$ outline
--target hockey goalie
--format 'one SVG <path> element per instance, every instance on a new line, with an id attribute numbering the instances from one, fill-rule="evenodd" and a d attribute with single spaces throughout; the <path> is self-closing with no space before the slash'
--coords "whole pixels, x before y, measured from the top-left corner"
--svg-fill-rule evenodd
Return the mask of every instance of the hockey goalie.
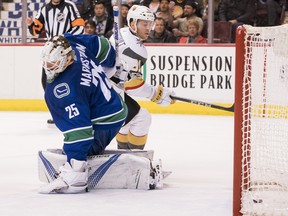
<path id="1" fill-rule="evenodd" d="M 161 163 L 153 161 L 151 155 L 146 157 L 130 153 L 124 154 L 128 151 L 105 154 L 105 149 L 116 135 L 124 123 L 127 115 L 127 108 L 121 97 L 111 86 L 101 66 L 97 66 L 98 62 L 92 53 L 81 44 L 81 40 L 90 40 L 91 44 L 100 48 L 101 39 L 95 35 L 83 35 L 75 36 L 66 33 L 65 36 L 57 36 L 45 43 L 42 54 L 43 66 L 47 74 L 47 85 L 45 91 L 45 100 L 57 127 L 64 135 L 63 151 L 39 151 L 39 172 L 40 180 L 49 183 L 40 188 L 40 193 L 79 193 L 96 188 L 118 188 L 151 189 L 162 187 Z M 109 58 L 103 60 L 102 64 L 109 65 Z M 107 40 L 103 38 L 104 42 L 109 46 Z M 116 58 L 111 58 L 112 65 Z"/>
<path id="2" fill-rule="evenodd" d="M 78 35 L 64 34 L 64 36 L 55 36 L 44 44 L 41 58 L 43 67 L 47 76 L 47 83 L 45 91 L 45 101 L 58 129 L 63 133 L 64 142 L 62 151 L 39 151 L 39 175 L 41 180 L 47 183 L 40 189 L 39 193 L 79 193 L 96 188 L 118 188 L 153 189 L 162 187 L 162 177 L 160 161 L 156 162 L 150 157 L 120 152 L 106 154 L 105 150 L 125 122 L 127 114 L 127 107 L 120 96 L 112 87 L 101 65 L 111 68 L 115 63 L 115 53 L 106 39 L 93 35 Z M 89 43 L 93 50 L 98 50 L 99 56 L 97 57 L 84 45 L 83 41 Z M 132 152 L 130 149 L 125 152 Z"/>

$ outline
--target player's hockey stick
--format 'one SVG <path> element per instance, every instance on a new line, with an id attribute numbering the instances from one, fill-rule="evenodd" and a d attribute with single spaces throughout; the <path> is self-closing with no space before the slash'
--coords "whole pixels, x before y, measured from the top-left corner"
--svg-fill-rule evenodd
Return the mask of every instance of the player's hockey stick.
<path id="1" fill-rule="evenodd" d="M 114 26 L 113 24 L 114 32 L 115 47 L 116 57 L 116 69 L 118 70 L 120 69 L 119 58 L 118 59 L 119 55 L 118 53 L 119 39 L 119 7 L 117 6 L 113 6 Z"/>
<path id="2" fill-rule="evenodd" d="M 204 102 L 190 99 L 185 98 L 176 96 L 170 96 L 172 99 L 181 101 L 190 103 L 198 105 L 207 107 L 212 108 L 213 108 L 226 111 L 230 112 L 234 112 L 234 104 L 230 107 L 225 107 L 217 105 Z"/>

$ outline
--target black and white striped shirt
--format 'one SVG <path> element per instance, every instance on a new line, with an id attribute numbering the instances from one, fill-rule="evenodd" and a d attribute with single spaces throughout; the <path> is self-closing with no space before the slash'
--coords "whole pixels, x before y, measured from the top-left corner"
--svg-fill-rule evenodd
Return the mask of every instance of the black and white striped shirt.
<path id="1" fill-rule="evenodd" d="M 40 34 L 43 28 L 45 28 L 47 38 L 50 39 L 57 35 L 61 35 L 65 33 L 68 33 L 76 35 L 84 33 L 84 25 L 85 25 L 84 21 L 81 17 L 79 12 L 76 6 L 73 2 L 66 0 L 62 0 L 59 5 L 54 5 L 50 2 L 41 7 L 33 21 L 33 24 L 29 26 L 29 30 L 32 35 L 36 36 Z"/>

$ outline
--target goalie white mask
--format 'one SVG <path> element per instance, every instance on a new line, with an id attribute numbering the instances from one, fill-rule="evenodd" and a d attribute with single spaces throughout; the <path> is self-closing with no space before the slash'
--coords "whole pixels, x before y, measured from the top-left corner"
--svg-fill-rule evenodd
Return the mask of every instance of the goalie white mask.
<path id="1" fill-rule="evenodd" d="M 137 34 L 137 24 L 138 20 L 151 21 L 150 26 L 152 29 L 155 17 L 153 13 L 148 7 L 139 5 L 133 5 L 129 10 L 127 16 L 127 21 L 129 29 L 135 34 Z M 135 24 L 134 29 L 131 25 L 131 22 L 134 21 Z"/>
<path id="2" fill-rule="evenodd" d="M 67 39 L 63 36 L 55 36 L 49 41 L 45 43 L 42 53 L 41 57 L 42 63 L 42 65 L 45 70 L 46 75 L 48 80 L 53 80 L 59 73 L 63 72 L 66 68 L 73 60 L 73 56 L 74 52 L 71 47 Z"/>

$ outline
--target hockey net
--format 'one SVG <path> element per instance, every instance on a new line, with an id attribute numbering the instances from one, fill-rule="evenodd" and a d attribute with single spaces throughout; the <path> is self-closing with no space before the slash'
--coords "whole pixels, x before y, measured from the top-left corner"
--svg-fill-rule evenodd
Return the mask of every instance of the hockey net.
<path id="1" fill-rule="evenodd" d="M 245 215 L 261 216 L 288 215 L 288 26 L 286 25 L 271 27 L 254 27 L 245 25 L 237 30 L 236 45 L 236 68 L 235 91 L 235 113 L 234 117 L 235 121 L 234 148 L 234 185 L 233 210 L 234 216 Z"/>

